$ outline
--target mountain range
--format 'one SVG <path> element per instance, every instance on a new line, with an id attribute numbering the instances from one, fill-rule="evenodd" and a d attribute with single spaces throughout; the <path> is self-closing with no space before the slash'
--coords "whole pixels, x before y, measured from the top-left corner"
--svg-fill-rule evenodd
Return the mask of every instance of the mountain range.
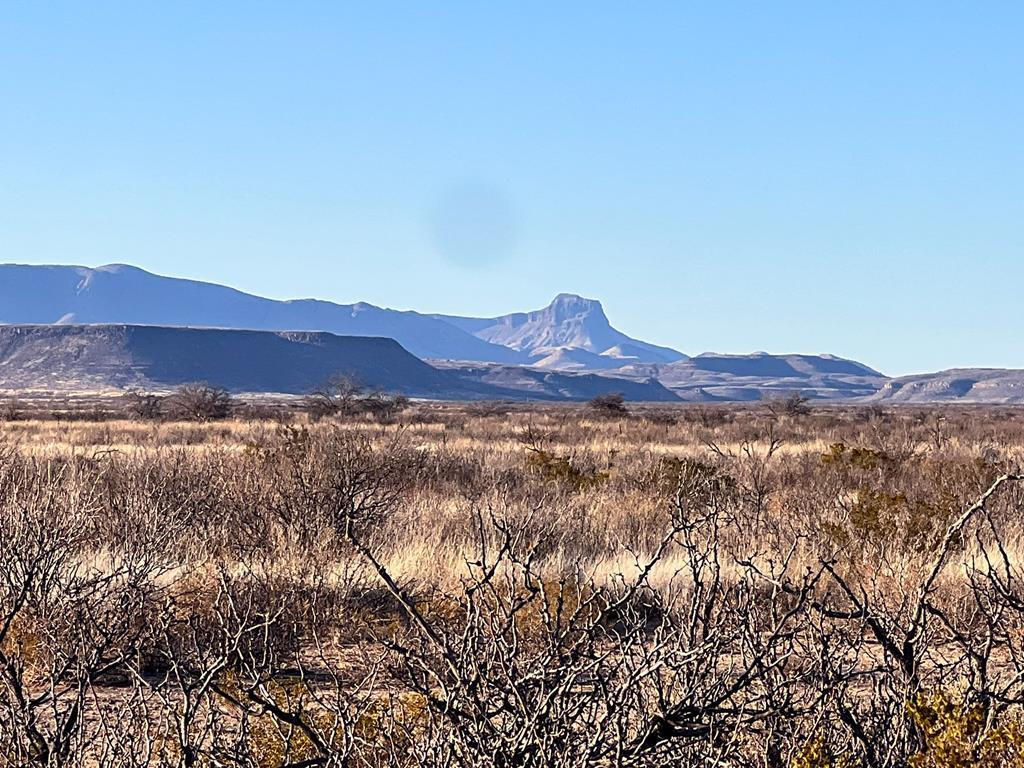
<path id="1" fill-rule="evenodd" d="M 707 402 L 750 401 L 800 392 L 821 400 L 888 402 L 1024 402 L 1024 370 L 963 369 L 892 379 L 860 363 L 829 355 L 726 355 L 707 353 L 694 356 L 628 336 L 612 325 L 599 301 L 563 292 L 543 309 L 482 318 L 392 310 L 365 303 L 341 304 L 314 299 L 277 301 L 211 283 L 156 275 L 126 264 L 96 267 L 0 264 L 0 327 L 0 360 L 0 390 L 151 387 L 164 387 L 203 379 L 239 391 L 303 392 L 313 388 L 331 373 L 347 370 L 373 386 L 417 396 L 457 399 L 582 399 L 617 390 L 634 400 Z"/>
<path id="2" fill-rule="evenodd" d="M 657 363 L 685 359 L 683 354 L 633 339 L 612 328 L 599 302 L 567 294 L 557 296 L 550 306 L 538 312 L 487 319 L 459 318 L 380 308 L 367 303 L 340 304 L 314 299 L 279 301 L 256 296 L 221 285 L 155 275 L 129 265 L 110 265 L 101 267 L 0 265 L 0 323 L 39 324 L 126 324 L 284 331 L 313 330 L 343 335 L 393 338 L 411 353 L 423 359 L 459 360 L 582 370 L 612 368 L 635 362 Z M 558 364 L 559 354 L 571 360 L 578 355 L 588 363 Z"/>

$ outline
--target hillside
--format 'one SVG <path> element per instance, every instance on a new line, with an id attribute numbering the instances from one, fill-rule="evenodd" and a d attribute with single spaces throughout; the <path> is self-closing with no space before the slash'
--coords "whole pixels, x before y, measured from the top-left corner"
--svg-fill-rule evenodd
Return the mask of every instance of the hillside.
<path id="1" fill-rule="evenodd" d="M 160 276 L 126 265 L 112 265 L 93 269 L 70 266 L 34 266 L 0 265 L 0 322 L 27 324 L 60 323 L 183 326 L 283 331 L 297 330 L 324 331 L 341 335 L 393 338 L 416 356 L 506 362 L 518 362 L 520 356 L 515 351 L 483 341 L 444 322 L 419 313 L 390 310 L 363 303 L 346 305 L 317 300 L 277 301 L 247 294 L 221 285 Z"/>
<path id="2" fill-rule="evenodd" d="M 343 337 L 325 333 L 195 329 L 121 325 L 91 326 L 0 326 L 0 389 L 42 389 L 67 391 L 124 389 L 134 387 L 162 389 L 197 381 L 206 381 L 234 391 L 296 393 L 308 392 L 338 372 L 348 373 L 369 386 L 407 395 L 451 398 L 480 396 L 475 387 L 467 387 L 455 377 L 432 367 L 414 357 L 391 339 Z"/>
<path id="3" fill-rule="evenodd" d="M 753 401 L 799 392 L 816 399 L 833 400 L 848 400 L 874 395 L 888 380 L 884 375 L 860 363 L 828 355 L 772 355 L 765 353 L 745 355 L 727 355 L 706 353 L 687 360 L 660 366 L 633 366 L 620 370 L 619 374 L 645 378 L 652 376 L 684 400 L 697 402 L 706 401 Z"/>
<path id="4" fill-rule="evenodd" d="M 460 369 L 441 370 L 423 362 L 390 339 L 340 336 L 319 332 L 278 332 L 123 325 L 62 325 L 0 326 L 0 391 L 109 392 L 131 389 L 166 390 L 185 383 L 203 381 L 237 392 L 301 394 L 310 392 L 335 374 L 346 373 L 371 388 L 418 397 L 437 399 L 579 400 L 614 391 L 628 391 L 634 400 L 662 400 L 675 398 L 657 383 L 640 383 L 603 377 L 548 373 L 542 387 L 528 377 L 490 380 Z"/>
<path id="5" fill-rule="evenodd" d="M 657 402 L 678 402 L 680 398 L 654 378 L 635 379 L 589 373 L 553 371 L 523 366 L 477 365 L 466 363 L 443 364 L 444 369 L 452 371 L 464 381 L 504 391 L 515 391 L 524 399 L 588 400 L 598 395 L 614 392 L 621 393 L 628 401 Z"/>
<path id="6" fill-rule="evenodd" d="M 918 404 L 950 402 L 1012 404 L 1024 403 L 1024 370 L 990 369 L 952 369 L 940 372 L 908 376 L 889 380 L 870 398 L 871 402 Z"/>

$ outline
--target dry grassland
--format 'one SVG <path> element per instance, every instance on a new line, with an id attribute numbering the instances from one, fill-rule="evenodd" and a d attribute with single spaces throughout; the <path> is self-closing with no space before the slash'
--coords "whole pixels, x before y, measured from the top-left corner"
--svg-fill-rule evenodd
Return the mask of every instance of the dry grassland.
<path id="1" fill-rule="evenodd" d="M 291 403 L 262 404 L 210 423 L 129 420 L 99 401 L 54 415 L 44 405 L 8 410 L 0 441 L 0 765 L 317 766 L 901 766 L 1020 765 L 1024 682 L 1024 546 L 1019 469 L 1024 448 L 1024 410 L 816 408 L 807 413 L 757 407 L 634 408 L 628 416 L 603 416 L 584 406 L 414 404 L 398 415 L 311 420 Z"/>

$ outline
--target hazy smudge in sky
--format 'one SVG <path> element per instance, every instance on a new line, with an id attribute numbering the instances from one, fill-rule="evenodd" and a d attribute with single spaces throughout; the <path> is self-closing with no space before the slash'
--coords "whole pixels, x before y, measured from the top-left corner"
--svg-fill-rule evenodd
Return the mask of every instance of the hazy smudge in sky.
<path id="1" fill-rule="evenodd" d="M 439 253 L 452 263 L 465 268 L 480 268 L 498 262 L 511 252 L 517 241 L 518 221 L 513 205 L 500 189 L 481 181 L 468 181 L 450 186 L 441 196 L 433 211 L 431 223 L 434 244 Z"/>

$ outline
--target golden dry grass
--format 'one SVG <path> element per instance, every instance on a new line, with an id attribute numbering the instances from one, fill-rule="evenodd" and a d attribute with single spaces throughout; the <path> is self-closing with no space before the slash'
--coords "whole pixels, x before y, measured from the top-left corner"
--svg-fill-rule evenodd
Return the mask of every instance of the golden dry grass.
<path id="1" fill-rule="evenodd" d="M 1024 449 L 1024 411 L 1003 408 L 878 410 L 845 406 L 785 417 L 759 407 L 636 408 L 628 417 L 601 418 L 583 406 L 416 404 L 385 424 L 367 416 L 312 421 L 289 404 L 209 424 L 122 419 L 101 402 L 50 414 L 40 403 L 17 419 L 0 423 L 0 487 L 9 555 L 45 546 L 67 555 L 40 596 L 42 608 L 23 608 L 0 652 L 57 659 L 67 643 L 81 643 L 69 603 L 53 610 L 42 604 L 93 590 L 118 607 L 92 606 L 137 660 L 151 652 L 201 665 L 238 621 L 259 624 L 260 611 L 275 611 L 259 669 L 233 651 L 231 664 L 270 676 L 270 699 L 297 690 L 281 667 L 310 663 L 320 686 L 329 678 L 345 695 L 385 636 L 407 639 L 411 619 L 399 604 L 404 590 L 457 644 L 475 584 L 507 527 L 518 537 L 519 554 L 500 563 L 502 585 L 488 600 L 512 599 L 538 578 L 541 598 L 575 605 L 597 590 L 619 595 L 658 557 L 645 582 L 653 618 L 637 619 L 627 653 L 652 654 L 663 632 L 684 645 L 661 660 L 689 676 L 706 653 L 718 652 L 725 680 L 769 632 L 761 625 L 794 601 L 793 587 L 816 572 L 808 597 L 836 612 L 827 628 L 807 602 L 782 658 L 804 670 L 775 684 L 780 692 L 806 683 L 825 662 L 814 659 L 826 640 L 846 649 L 828 662 L 884 681 L 889 697 L 871 725 L 882 733 L 905 714 L 902 667 L 859 620 L 876 615 L 893 637 L 916 620 L 914 606 L 949 524 L 1000 476 L 1017 471 Z M 956 627 L 981 627 L 985 601 L 1014 586 L 1024 560 L 1023 492 L 1015 487 L 1001 491 L 956 542 L 928 596 L 929 609 Z M 933 633 L 910 691 L 973 689 L 962 641 Z M 851 754 L 862 754 L 831 720 L 824 698 L 813 715 L 795 706 L 787 753 L 797 766 L 804 747 L 833 740 Z M 364 700 L 382 724 L 390 690 L 418 700 L 394 662 L 375 662 Z M 1024 622 L 1000 614 L 991 680 L 1015 680 L 1009 660 L 1024 641 Z M 181 715 L 180 693 L 165 694 L 141 660 L 133 694 L 172 724 Z M 675 622 L 714 621 L 719 610 L 731 641 L 695 652 Z M 530 654 L 545 630 L 535 605 L 523 618 L 524 637 L 509 645 L 517 663 L 538 663 Z M 860 682 L 841 688 L 829 692 L 852 708 L 872 700 Z M 127 702 L 117 711 L 115 689 L 100 686 L 104 709 L 139 725 Z M 207 747 L 245 723 L 235 703 L 231 722 L 204 736 Z M 355 540 L 364 543 L 399 589 L 389 592 Z M 264 733 L 269 700 L 261 700 L 247 738 Z M 711 585 L 723 592 L 705 615 L 694 609 Z M 267 759 L 246 765 L 283 765 L 282 741 L 275 741 Z M 767 743 L 736 739 L 737 754 L 754 754 Z M 204 693 L 208 708 L 231 700 L 211 689 Z M 893 755 L 918 748 L 901 733 Z M 595 625 L 600 653 L 608 652 L 609 634 Z M 76 580 L 87 575 L 101 585 L 83 590 Z M 178 734 L 172 754 L 179 756 L 189 734 Z M 354 734 L 366 726 L 358 712 L 349 724 Z M 236 671 L 210 678 L 239 684 Z M 46 680 L 42 666 L 25 679 Z"/>

